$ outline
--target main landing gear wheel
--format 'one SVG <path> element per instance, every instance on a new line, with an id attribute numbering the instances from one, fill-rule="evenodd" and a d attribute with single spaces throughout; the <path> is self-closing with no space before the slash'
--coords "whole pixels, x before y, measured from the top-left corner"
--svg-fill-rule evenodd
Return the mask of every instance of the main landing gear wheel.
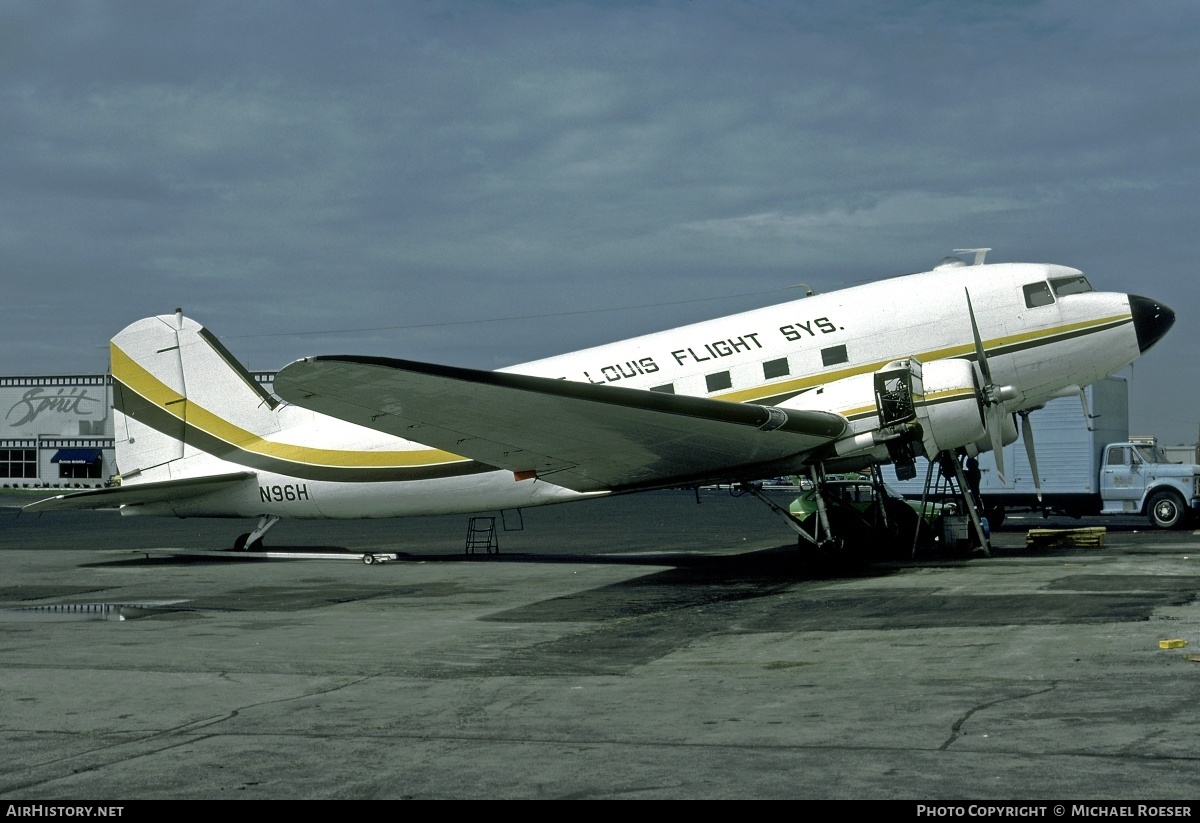
<path id="1" fill-rule="evenodd" d="M 1003 524 L 1005 517 L 1005 508 L 1001 505 L 985 507 L 982 515 L 989 521 L 989 525 L 991 529 L 997 529 Z"/>

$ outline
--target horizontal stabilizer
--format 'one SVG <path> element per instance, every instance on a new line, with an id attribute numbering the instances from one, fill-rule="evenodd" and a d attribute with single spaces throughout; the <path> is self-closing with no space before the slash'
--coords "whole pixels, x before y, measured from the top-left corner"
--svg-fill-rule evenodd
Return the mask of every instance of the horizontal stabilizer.
<path id="1" fill-rule="evenodd" d="M 528 476 L 535 475 L 574 491 L 623 490 L 658 487 L 719 478 L 756 477 L 755 470 L 800 457 L 840 436 L 848 425 L 842 416 L 824 411 L 802 411 L 510 373 L 484 371 L 383 358 L 343 356 L 310 358 L 289 364 L 276 377 L 273 388 L 280 397 L 296 405 Z"/>
<path id="2" fill-rule="evenodd" d="M 180 500 L 212 492 L 227 486 L 232 486 L 257 475 L 253 472 L 238 472 L 227 474 L 125 485 L 58 495 L 24 506 L 22 511 L 31 512 L 113 508 L 118 506 Z"/>

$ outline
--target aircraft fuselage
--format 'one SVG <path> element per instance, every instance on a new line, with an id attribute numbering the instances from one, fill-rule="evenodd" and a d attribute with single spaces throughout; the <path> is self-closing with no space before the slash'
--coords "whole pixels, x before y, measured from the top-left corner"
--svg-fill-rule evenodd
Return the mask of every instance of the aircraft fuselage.
<path id="1" fill-rule="evenodd" d="M 1129 295 L 1092 291 L 1078 270 L 1043 263 L 946 267 L 819 295 L 509 367 L 503 372 L 789 408 L 818 408 L 845 416 L 859 432 L 880 424 L 870 408 L 823 406 L 815 390 L 872 373 L 895 361 L 977 360 L 968 309 L 968 291 L 994 382 L 1010 389 L 1004 405 L 1009 412 L 1033 408 L 1122 368 L 1144 351 L 1148 332 L 1138 326 Z M 197 497 L 125 507 L 126 514 L 172 514 L 183 516 L 390 517 L 506 509 L 579 499 L 590 494 L 555 486 L 552 478 L 529 478 L 285 403 L 271 411 L 270 432 L 248 421 L 230 435 L 212 429 L 189 434 L 183 456 L 157 469 L 160 478 L 253 469 L 257 475 L 236 487 Z M 123 377 L 114 355 L 114 377 Z M 203 401 L 188 398 L 197 411 Z"/>

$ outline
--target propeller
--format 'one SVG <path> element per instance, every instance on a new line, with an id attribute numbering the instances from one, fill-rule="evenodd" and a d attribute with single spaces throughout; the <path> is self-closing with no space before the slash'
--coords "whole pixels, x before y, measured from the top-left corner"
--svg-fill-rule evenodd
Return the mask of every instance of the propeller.
<path id="1" fill-rule="evenodd" d="M 1002 484 L 1006 481 L 1003 454 L 1003 436 L 1004 418 L 1007 414 L 1002 403 L 1018 396 L 1014 386 L 999 386 L 994 382 L 986 356 L 970 296 L 969 289 L 964 289 L 973 336 L 977 362 L 983 378 L 984 421 L 986 430 L 990 438 L 998 475 Z"/>
<path id="2" fill-rule="evenodd" d="M 1030 419 L 1031 411 L 1022 411 L 1018 413 L 1021 419 L 1021 431 L 1031 472 L 1035 490 L 1039 503 L 1043 501 L 1039 474 L 1037 466 L 1032 427 Z"/>

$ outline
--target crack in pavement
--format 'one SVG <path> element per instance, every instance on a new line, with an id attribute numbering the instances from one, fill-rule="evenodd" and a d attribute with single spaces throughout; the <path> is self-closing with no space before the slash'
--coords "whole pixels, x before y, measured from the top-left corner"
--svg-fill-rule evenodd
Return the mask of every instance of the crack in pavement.
<path id="1" fill-rule="evenodd" d="M 180 746 L 197 742 L 216 735 L 200 731 L 239 717 L 243 712 L 264 706 L 279 704 L 331 694 L 373 679 L 372 675 L 355 679 L 343 683 L 290 696 L 246 704 L 217 716 L 195 720 L 128 740 L 102 745 L 28 766 L 8 775 L 0 785 L 0 795 L 22 791 L 66 777 L 96 770 L 128 760 L 160 753 Z M 90 732 L 51 732 L 77 738 Z M 78 768 L 71 768 L 65 764 L 84 761 Z M 45 775 L 48 770 L 54 774 Z"/>
<path id="2" fill-rule="evenodd" d="M 1001 698 L 974 706 L 964 714 L 952 725 L 950 737 L 940 745 L 938 751 L 945 751 L 962 736 L 961 731 L 962 727 L 975 713 L 1002 703 L 1017 700 L 1021 700 L 1050 692 L 1056 689 L 1059 681 L 1054 681 L 1046 688 L 1022 694 Z"/>

